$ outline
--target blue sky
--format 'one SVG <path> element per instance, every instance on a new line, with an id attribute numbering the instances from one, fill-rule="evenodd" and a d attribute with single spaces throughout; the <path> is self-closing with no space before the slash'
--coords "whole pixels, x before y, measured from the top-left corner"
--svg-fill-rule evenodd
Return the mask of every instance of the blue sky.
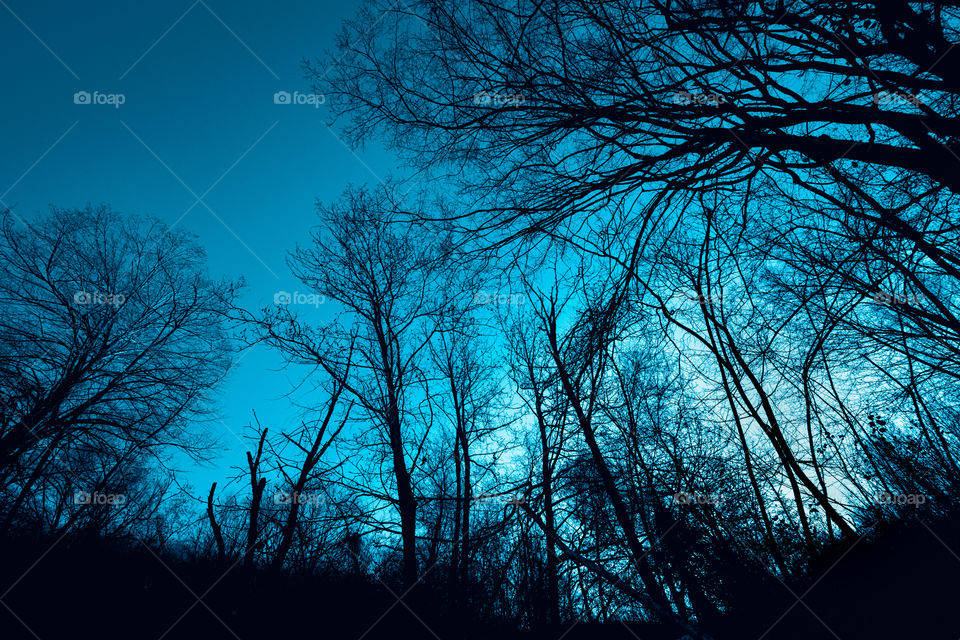
<path id="1" fill-rule="evenodd" d="M 337 139 L 327 105 L 275 104 L 276 92 L 311 94 L 300 62 L 331 52 L 341 21 L 357 11 L 359 0 L 323 1 L 178 0 L 155 3 L 0 0 L 0 50 L 4 99 L 0 103 L 0 200 L 27 221 L 52 206 L 73 207 L 104 203 L 118 211 L 156 217 L 195 233 L 208 252 L 211 274 L 247 279 L 242 301 L 250 309 L 272 303 L 275 292 L 299 289 L 285 263 L 286 254 L 299 242 L 304 244 L 315 221 L 314 201 L 334 199 L 348 183 L 375 182 L 395 169 L 389 156 L 377 149 L 354 152 Z M 215 399 L 222 422 L 211 425 L 225 448 L 218 456 L 224 466 L 241 463 L 243 446 L 227 429 L 239 433 L 255 409 L 262 423 L 277 431 L 293 424 L 299 411 L 284 396 L 296 376 L 270 373 L 281 363 L 272 353 L 257 349 L 244 355 Z M 211 479 L 224 479 L 226 469 L 206 469 L 187 474 L 201 488 Z"/>

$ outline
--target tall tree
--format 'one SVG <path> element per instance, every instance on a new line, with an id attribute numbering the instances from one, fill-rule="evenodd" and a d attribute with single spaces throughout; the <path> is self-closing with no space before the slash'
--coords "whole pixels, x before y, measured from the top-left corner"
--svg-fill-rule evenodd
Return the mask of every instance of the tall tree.
<path id="1" fill-rule="evenodd" d="M 266 338 L 300 361 L 322 366 L 355 400 L 370 428 L 363 441 L 381 451 L 392 478 L 392 494 L 384 497 L 396 508 L 399 519 L 404 583 L 410 587 L 418 580 L 417 527 L 417 496 L 414 478 L 429 426 L 419 412 L 419 400 L 424 394 L 427 348 L 433 336 L 456 319 L 455 292 L 447 288 L 441 239 L 402 222 L 394 195 L 388 190 L 348 189 L 339 201 L 319 208 L 322 224 L 309 247 L 300 248 L 292 255 L 291 268 L 304 283 L 343 308 L 338 321 L 320 329 L 310 327 L 289 314 L 265 323 Z M 343 351 L 343 344 L 352 344 L 350 360 Z"/>
<path id="2" fill-rule="evenodd" d="M 174 446 L 199 458 L 204 454 L 199 434 L 186 426 L 205 417 L 203 399 L 226 372 L 231 352 L 225 317 L 234 300 L 234 284 L 214 281 L 206 275 L 204 252 L 188 234 L 170 229 L 158 221 L 121 215 L 102 207 L 79 210 L 56 209 L 27 228 L 11 215 L 3 216 L 0 240 L 0 386 L 4 400 L 0 407 L 0 476 L 13 496 L 8 513 L 8 521 L 49 471 L 58 475 L 69 457 L 103 454 L 117 471 L 164 447 Z"/>

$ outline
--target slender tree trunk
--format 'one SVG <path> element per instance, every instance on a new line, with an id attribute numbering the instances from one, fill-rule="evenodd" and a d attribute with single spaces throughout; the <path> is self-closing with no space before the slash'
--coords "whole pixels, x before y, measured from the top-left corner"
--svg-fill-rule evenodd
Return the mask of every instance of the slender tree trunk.
<path id="1" fill-rule="evenodd" d="M 548 328 L 551 354 L 566 396 L 575 412 L 586 443 L 596 465 L 605 491 L 613 507 L 615 518 L 624 535 L 628 547 L 631 553 L 634 565 L 650 599 L 656 606 L 654 610 L 660 616 L 672 611 L 669 600 L 663 587 L 658 581 L 646 560 L 646 551 L 641 543 L 632 517 L 622 497 L 597 441 L 590 417 L 585 413 L 566 367 L 560 355 L 556 331 L 556 323 L 552 322 Z"/>
<path id="2" fill-rule="evenodd" d="M 418 580 L 418 565 L 416 545 L 416 502 L 409 472 L 407 468 L 403 446 L 399 414 L 395 400 L 391 400 L 392 404 L 388 409 L 388 431 L 394 474 L 397 485 L 397 501 L 401 524 L 401 533 L 403 564 L 402 577 L 405 588 L 411 588 Z"/>
<path id="3" fill-rule="evenodd" d="M 268 431 L 264 429 L 261 435 L 255 458 L 248 450 L 247 455 L 250 477 L 250 482 L 252 495 L 249 513 L 247 537 L 243 560 L 244 567 L 252 567 L 256 550 L 258 545 L 259 529 L 259 514 L 262 498 L 266 484 L 266 478 L 259 477 L 259 468 L 264 442 Z"/>
<path id="4" fill-rule="evenodd" d="M 464 485 L 463 489 L 464 497 L 462 516 L 462 531 L 460 579 L 461 584 L 468 585 L 470 578 L 471 553 L 470 548 L 471 541 L 470 526 L 471 506 L 472 502 L 471 479 L 471 469 L 472 465 L 468 443 L 465 430 L 461 430 L 462 439 L 461 446 L 463 453 Z"/>
<path id="5" fill-rule="evenodd" d="M 217 523 L 214 510 L 214 496 L 217 483 L 213 482 L 208 496 L 207 505 L 207 516 L 212 529 L 217 550 L 219 560 L 223 561 L 226 556 L 225 545 L 220 525 Z"/>
<path id="6" fill-rule="evenodd" d="M 542 408 L 542 396 L 539 389 L 535 389 L 535 409 L 538 422 L 541 448 L 541 476 L 542 474 L 544 520 L 547 527 L 551 530 L 555 530 L 555 517 L 553 505 L 552 468 L 550 458 L 550 450 L 549 435 L 545 418 Z M 548 621 L 555 624 L 559 622 L 559 559 L 557 553 L 556 544 L 552 537 L 547 537 L 547 555 L 546 560 L 548 607 Z M 531 370 L 531 381 L 533 375 Z"/>
<path id="7" fill-rule="evenodd" d="M 462 522 L 462 511 L 465 501 L 462 490 L 462 474 L 460 454 L 460 441 L 458 436 L 454 444 L 455 488 L 455 504 L 453 521 L 454 525 L 451 553 L 451 564 L 449 574 L 449 582 L 455 593 L 459 591 L 458 586 L 460 563 L 460 534 Z"/>

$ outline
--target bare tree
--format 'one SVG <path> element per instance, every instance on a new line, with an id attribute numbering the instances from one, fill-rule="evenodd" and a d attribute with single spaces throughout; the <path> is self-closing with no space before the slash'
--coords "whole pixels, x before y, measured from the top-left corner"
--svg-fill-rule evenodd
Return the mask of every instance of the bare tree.
<path id="1" fill-rule="evenodd" d="M 419 410 L 425 389 L 427 348 L 434 336 L 457 318 L 455 302 L 463 293 L 447 289 L 441 240 L 403 223 L 389 190 L 349 189 L 340 201 L 320 209 L 323 225 L 313 238 L 313 246 L 296 250 L 290 264 L 299 278 L 314 290 L 340 305 L 343 312 L 338 322 L 319 329 L 309 328 L 290 314 L 264 323 L 265 338 L 297 361 L 320 366 L 354 398 L 366 421 L 365 442 L 383 453 L 392 477 L 393 494 L 382 496 L 396 508 L 399 515 L 404 584 L 412 586 L 418 579 L 417 532 L 417 500 L 414 477 L 428 432 L 429 420 Z M 352 345 L 347 358 L 342 345 Z"/>
<path id="2" fill-rule="evenodd" d="M 0 234 L 0 379 L 4 400 L 0 410 L 0 473 L 11 499 L 7 513 L 8 521 L 50 470 L 71 470 L 73 484 L 84 469 L 68 469 L 83 451 L 99 452 L 112 458 L 110 465 L 117 470 L 165 447 L 174 447 L 200 458 L 203 451 L 197 432 L 186 425 L 204 418 L 203 398 L 226 372 L 230 352 L 225 315 L 233 300 L 235 285 L 210 280 L 205 273 L 204 254 L 189 235 L 169 230 L 160 222 L 122 216 L 105 208 L 56 210 L 27 228 L 6 214 Z"/>
<path id="3" fill-rule="evenodd" d="M 292 476 L 287 470 L 287 462 L 279 456 L 277 464 L 289 488 L 285 501 L 290 505 L 280 531 L 280 539 L 272 560 L 272 567 L 276 570 L 281 568 L 293 543 L 303 504 L 314 498 L 313 503 L 318 496 L 307 496 L 307 489 L 315 479 L 318 465 L 329 448 L 335 441 L 349 419 L 350 407 L 347 408 L 338 425 L 332 423 L 344 387 L 342 383 L 336 383 L 327 407 L 319 424 L 313 432 L 305 428 L 297 435 L 284 434 L 285 439 L 301 453 L 302 457 L 294 466 L 295 472 Z"/>

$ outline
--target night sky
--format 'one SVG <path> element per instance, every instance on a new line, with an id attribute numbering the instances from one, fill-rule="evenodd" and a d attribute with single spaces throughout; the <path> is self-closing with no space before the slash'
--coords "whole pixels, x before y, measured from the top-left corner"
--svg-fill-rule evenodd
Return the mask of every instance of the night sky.
<path id="1" fill-rule="evenodd" d="M 305 241 L 315 222 L 315 200 L 333 200 L 349 183 L 375 183 L 395 170 L 386 154 L 375 149 L 352 150 L 335 135 L 325 97 L 314 97 L 301 65 L 332 50 L 341 21 L 356 12 L 359 1 L 283 1 L 267 5 L 249 0 L 145 3 L 111 2 L 39 2 L 0 0 L 0 45 L 4 98 L 0 103 L 0 200 L 26 222 L 54 206 L 69 208 L 105 204 L 120 212 L 155 217 L 196 234 L 208 253 L 211 275 L 246 280 L 240 303 L 253 311 L 271 303 L 276 292 L 303 290 L 286 266 L 286 253 Z M 284 397 L 298 380 L 296 372 L 272 373 L 283 365 L 277 355 L 259 347 L 243 353 L 214 398 L 218 419 L 209 426 L 223 448 L 214 467 L 200 470 L 184 464 L 189 479 L 200 488 L 229 474 L 225 467 L 241 462 L 245 445 L 237 438 L 256 410 L 261 423 L 276 430 L 295 423 L 301 412 L 294 403 L 309 402 L 309 396 Z M 330 310 L 305 308 L 303 312 L 322 320 Z"/>

